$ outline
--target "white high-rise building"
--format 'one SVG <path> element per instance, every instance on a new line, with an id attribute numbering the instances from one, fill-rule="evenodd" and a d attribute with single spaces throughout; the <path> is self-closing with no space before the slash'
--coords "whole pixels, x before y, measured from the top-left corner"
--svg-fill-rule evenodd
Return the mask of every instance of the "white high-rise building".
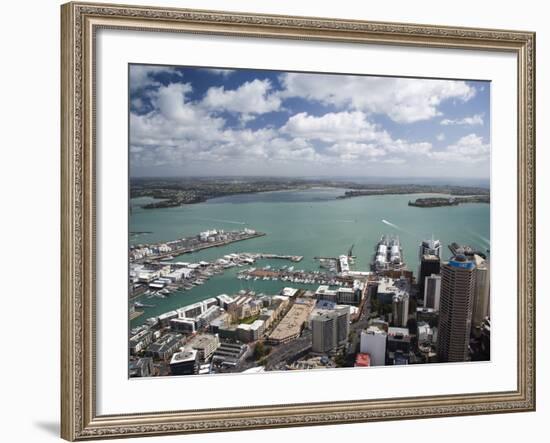
<path id="1" fill-rule="evenodd" d="M 370 356 L 370 362 L 371 366 L 385 366 L 385 361 L 386 349 L 387 333 L 383 330 L 375 326 L 370 326 L 369 328 L 361 332 L 360 343 L 360 353 L 368 353 Z"/>
<path id="2" fill-rule="evenodd" d="M 439 311 L 440 300 L 441 292 L 441 275 L 437 274 L 433 274 L 425 278 L 424 289 L 424 307 L 433 309 Z"/>
<path id="3" fill-rule="evenodd" d="M 476 280 L 474 296 L 474 301 L 472 319 L 472 328 L 476 328 L 482 325 L 485 318 L 489 316 L 490 289 L 489 268 L 487 261 L 476 254 L 474 257 L 476 264 Z"/>

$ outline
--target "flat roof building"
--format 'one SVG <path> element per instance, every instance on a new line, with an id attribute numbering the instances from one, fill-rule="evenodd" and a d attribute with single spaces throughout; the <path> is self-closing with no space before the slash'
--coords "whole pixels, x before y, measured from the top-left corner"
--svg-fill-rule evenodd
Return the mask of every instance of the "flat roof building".
<path id="1" fill-rule="evenodd" d="M 198 373 L 199 366 L 198 351 L 190 349 L 178 352 L 173 355 L 170 362 L 170 370 L 173 375 L 193 375 Z"/>
<path id="2" fill-rule="evenodd" d="M 199 362 L 203 363 L 209 361 L 214 352 L 216 351 L 220 344 L 218 335 L 206 334 L 197 335 L 187 342 L 185 346 L 186 349 L 193 349 L 198 352 L 198 356 Z"/>
<path id="3" fill-rule="evenodd" d="M 371 366 L 385 366 L 386 352 L 387 332 L 376 326 L 371 326 L 361 332 L 360 341 L 360 353 L 371 355 L 369 361 Z"/>
<path id="4" fill-rule="evenodd" d="M 285 343 L 294 339 L 299 336 L 315 304 L 315 300 L 303 299 L 298 299 L 275 328 L 269 337 L 269 341 L 274 344 Z"/>

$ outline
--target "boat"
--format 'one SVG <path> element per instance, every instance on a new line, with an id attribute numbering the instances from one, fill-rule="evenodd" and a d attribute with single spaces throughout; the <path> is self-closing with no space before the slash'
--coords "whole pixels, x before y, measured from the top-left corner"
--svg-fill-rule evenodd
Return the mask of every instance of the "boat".
<path id="1" fill-rule="evenodd" d="M 371 266 L 374 271 L 402 270 L 406 267 L 402 257 L 403 257 L 402 250 L 398 236 L 389 236 L 383 235 L 380 240 L 376 245 L 375 252 Z"/>

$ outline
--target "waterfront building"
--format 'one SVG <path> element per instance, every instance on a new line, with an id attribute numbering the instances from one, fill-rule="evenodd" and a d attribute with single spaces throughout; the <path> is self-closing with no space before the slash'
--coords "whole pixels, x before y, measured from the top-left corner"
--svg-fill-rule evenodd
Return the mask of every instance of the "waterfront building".
<path id="1" fill-rule="evenodd" d="M 441 264 L 439 256 L 429 254 L 425 254 L 420 257 L 420 262 L 419 267 L 418 278 L 419 294 L 423 295 L 425 290 L 425 279 L 433 274 L 440 275 L 440 268 Z"/>
<path id="2" fill-rule="evenodd" d="M 474 255 L 474 259 L 476 263 L 476 278 L 473 309 L 472 318 L 472 328 L 475 333 L 478 334 L 486 318 L 489 317 L 490 297 L 490 290 L 489 267 L 488 262 L 478 255 Z"/>
<path id="3" fill-rule="evenodd" d="M 463 362 L 468 360 L 469 355 L 468 350 L 471 328 L 473 307 L 476 282 L 476 265 L 474 261 L 464 255 L 457 255 L 442 265 L 441 274 L 441 293 L 438 338 L 438 353 L 440 362 Z"/>
<path id="4" fill-rule="evenodd" d="M 175 353 L 172 357 L 170 363 L 170 370 L 172 375 L 193 375 L 198 373 L 199 366 L 199 362 L 198 351 L 191 349 Z"/>
<path id="5" fill-rule="evenodd" d="M 281 295 L 291 298 L 295 296 L 298 292 L 298 289 L 296 288 L 286 287 L 281 290 Z"/>
<path id="6" fill-rule="evenodd" d="M 158 316 L 158 322 L 161 327 L 166 327 L 170 325 L 170 321 L 173 319 L 178 317 L 178 312 L 174 311 L 169 311 Z"/>
<path id="7" fill-rule="evenodd" d="M 315 353 L 332 353 L 342 346 L 346 344 L 349 331 L 349 307 L 345 306 L 337 306 L 332 310 L 318 310 L 311 320 L 312 336 L 312 351 Z"/>
<path id="8" fill-rule="evenodd" d="M 220 309 L 217 305 L 213 305 L 202 313 L 196 317 L 197 325 L 198 328 L 201 329 L 208 327 L 211 321 L 218 317 L 221 313 Z"/>
<path id="9" fill-rule="evenodd" d="M 405 292 L 399 292 L 394 295 L 392 301 L 392 321 L 394 326 L 405 327 L 407 323 L 409 316 L 409 294 Z"/>
<path id="10" fill-rule="evenodd" d="M 188 334 L 192 334 L 196 332 L 196 322 L 194 319 L 184 318 L 175 318 L 170 320 L 170 327 L 172 331 L 177 332 Z"/>
<path id="11" fill-rule="evenodd" d="M 355 286 L 357 287 L 351 288 L 343 287 L 339 288 L 336 292 L 336 302 L 340 304 L 347 304 L 356 306 L 360 304 L 362 296 L 362 287 Z"/>
<path id="12" fill-rule="evenodd" d="M 344 255 L 340 255 L 338 261 L 338 266 L 339 272 L 343 275 L 347 275 L 347 274 L 350 270 L 349 261 L 348 256 Z"/>
<path id="13" fill-rule="evenodd" d="M 324 300 L 329 301 L 336 302 L 337 298 L 337 291 L 333 290 L 330 290 L 329 286 L 327 285 L 320 285 L 317 289 L 315 293 L 315 297 L 319 300 Z"/>
<path id="14" fill-rule="evenodd" d="M 204 309 L 206 309 L 206 310 L 212 307 L 212 306 L 216 306 L 218 305 L 218 301 L 216 298 L 212 297 L 204 300 L 202 302 L 204 305 Z"/>
<path id="15" fill-rule="evenodd" d="M 232 304 L 234 303 L 234 299 L 226 294 L 220 294 L 220 295 L 216 297 L 218 301 L 219 306 L 225 310 L 227 311 Z"/>
<path id="16" fill-rule="evenodd" d="M 369 326 L 367 329 L 361 332 L 360 341 L 360 351 L 361 353 L 370 355 L 370 364 L 373 366 L 384 366 L 385 364 L 387 333 L 382 328 L 375 326 Z"/>
<path id="17" fill-rule="evenodd" d="M 178 309 L 177 312 L 179 318 L 196 318 L 206 310 L 206 305 L 203 301 L 191 304 Z"/>
<path id="18" fill-rule="evenodd" d="M 149 357 L 143 357 L 145 358 L 140 358 L 136 360 L 129 361 L 129 378 L 142 377 L 149 377 L 153 375 L 153 360 Z"/>
<path id="19" fill-rule="evenodd" d="M 440 304 L 441 286 L 441 275 L 437 274 L 432 274 L 425 278 L 424 291 L 424 307 L 433 309 L 438 312 Z"/>
<path id="20" fill-rule="evenodd" d="M 218 335 L 206 334 L 197 335 L 187 342 L 185 348 L 190 349 L 196 350 L 198 353 L 198 358 L 199 362 L 203 363 L 207 362 L 220 345 L 220 343 Z"/>

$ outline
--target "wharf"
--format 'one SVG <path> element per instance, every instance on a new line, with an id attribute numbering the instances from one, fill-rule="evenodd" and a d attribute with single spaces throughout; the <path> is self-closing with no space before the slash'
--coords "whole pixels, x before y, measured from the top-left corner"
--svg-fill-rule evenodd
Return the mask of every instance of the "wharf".
<path id="1" fill-rule="evenodd" d="M 144 314 L 144 311 L 132 311 L 129 316 L 131 321 L 139 317 Z"/>
<path id="2" fill-rule="evenodd" d="M 259 254 L 259 258 L 266 259 L 277 259 L 288 260 L 294 262 L 299 262 L 303 260 L 303 256 L 284 255 L 272 254 L 265 254 L 261 253 L 263 254 Z"/>
<path id="3" fill-rule="evenodd" d="M 191 253 L 210 248 L 216 247 L 220 247 L 224 246 L 241 241 L 264 236 L 267 234 L 257 232 L 254 234 L 250 234 L 239 238 L 215 242 L 205 242 L 205 243 L 189 247 L 179 249 L 175 249 L 168 252 L 151 256 L 144 257 L 143 259 L 136 260 L 136 262 L 141 262 L 155 260 L 160 260 L 169 257 L 173 257 L 186 254 Z"/>

